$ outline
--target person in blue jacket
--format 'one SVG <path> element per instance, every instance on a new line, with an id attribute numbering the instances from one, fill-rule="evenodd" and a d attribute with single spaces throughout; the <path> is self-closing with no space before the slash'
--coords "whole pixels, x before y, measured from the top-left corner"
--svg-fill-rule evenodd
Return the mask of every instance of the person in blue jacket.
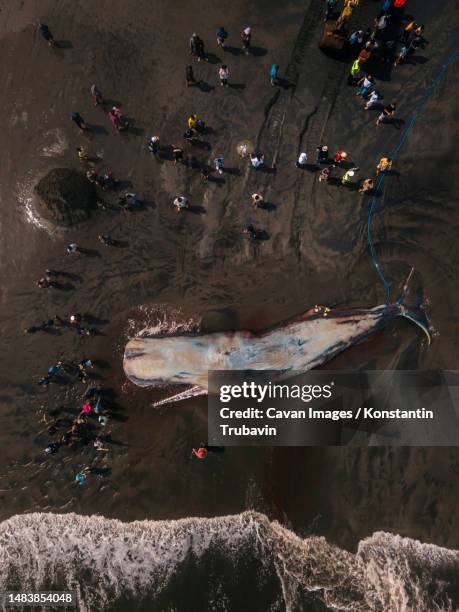
<path id="1" fill-rule="evenodd" d="M 279 66 L 275 64 L 274 63 L 271 67 L 270 72 L 270 81 L 272 86 L 276 85 L 277 83 L 278 76 Z"/>
<path id="2" fill-rule="evenodd" d="M 224 49 L 225 43 L 228 36 L 228 34 L 224 27 L 220 27 L 217 31 L 216 33 L 217 39 L 217 44 L 223 49 Z"/>

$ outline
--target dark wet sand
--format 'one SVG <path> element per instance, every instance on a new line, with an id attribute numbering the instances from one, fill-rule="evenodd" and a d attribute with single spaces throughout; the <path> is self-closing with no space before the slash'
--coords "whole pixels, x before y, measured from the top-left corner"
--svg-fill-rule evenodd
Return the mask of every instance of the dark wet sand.
<path id="1" fill-rule="evenodd" d="M 0 2 L 0 73 L 3 126 L 0 160 L 2 241 L 0 247 L 2 365 L 0 371 L 0 517 L 37 510 L 97 513 L 126 520 L 221 515 L 254 508 L 281 519 L 301 533 L 318 533 L 350 548 L 363 536 L 382 529 L 451 547 L 459 547 L 457 515 L 459 456 L 456 449 L 232 449 L 205 462 L 192 461 L 189 449 L 206 437 L 206 401 L 202 399 L 153 410 L 150 405 L 154 394 L 126 383 L 121 370 L 122 352 L 134 318 L 137 331 L 165 314 L 169 320 L 200 321 L 208 328 L 261 328 L 315 305 L 372 306 L 384 301 L 384 294 L 368 255 L 366 235 L 367 198 L 317 181 L 316 173 L 295 169 L 297 151 L 306 149 L 311 157 L 317 145 L 326 141 L 332 149 L 345 148 L 361 169 L 361 177 L 372 175 L 379 156 L 392 150 L 402 134 L 395 126 L 375 127 L 376 111 L 367 112 L 346 83 L 348 64 L 327 58 L 317 49 L 323 17 L 312 2 L 187 2 L 139 1 L 130 9 L 127 2 Z M 335 368 L 457 368 L 459 364 L 456 307 L 459 216 L 457 212 L 457 99 L 458 65 L 456 61 L 424 109 L 385 186 L 385 204 L 375 217 L 374 234 L 381 265 L 397 291 L 411 265 L 416 268 L 415 285 L 423 287 L 438 336 L 428 350 L 417 329 L 400 320 L 366 344 L 348 351 L 329 366 Z M 39 433 L 41 411 L 63 404 L 76 412 L 84 386 L 41 389 L 35 383 L 58 358 L 80 360 L 84 355 L 104 361 L 102 385 L 115 389 L 122 419 L 111 422 L 112 436 L 123 444 L 113 445 L 109 458 L 94 458 L 95 464 L 113 470 L 108 478 L 91 478 L 87 488 L 75 488 L 72 475 L 94 453 L 62 451 L 47 460 L 42 453 L 49 437 Z M 100 211 L 87 223 L 50 233 L 28 222 L 25 207 L 36 179 L 52 167 L 79 167 L 75 147 L 82 144 L 103 159 L 96 169 L 110 168 L 146 202 L 142 210 L 131 213 Z M 386 101 L 398 101 L 398 116 L 408 122 L 414 109 L 454 46 L 459 11 L 453 0 L 430 3 L 412 0 L 408 7 L 425 26 L 429 44 L 415 64 L 398 67 L 388 80 L 376 79 Z M 234 173 L 225 173 L 222 182 L 201 183 L 198 172 L 152 159 L 145 147 L 149 137 L 159 132 L 163 143 L 180 143 L 187 115 L 197 111 L 214 131 L 206 137 L 213 150 L 193 152 L 197 159 L 208 160 L 221 153 Z M 22 329 L 57 313 L 62 316 L 85 311 L 110 322 L 99 327 L 103 335 L 81 341 L 75 333 L 22 335 Z M 283 74 L 305 15 L 307 35 L 297 90 L 272 89 L 267 76 L 271 62 L 279 63 Z M 117 135 L 101 109 L 92 107 L 88 89 L 93 82 L 133 120 L 133 131 Z M 193 30 L 203 36 L 212 61 L 194 65 L 195 75 L 209 86 L 184 88 L 184 67 L 189 61 L 187 42 Z M 236 143 L 247 138 L 259 144 L 269 164 L 276 160 L 276 174 L 250 172 L 236 154 Z M 229 44 L 239 48 L 237 33 L 247 22 L 253 27 L 254 56 L 217 49 L 213 33 L 222 22 L 230 33 Z M 69 291 L 37 289 L 34 282 L 49 268 L 71 273 Z M 176 193 L 186 193 L 203 214 L 175 214 L 170 205 Z M 48 24 L 62 48 L 49 50 L 31 24 L 40 18 Z M 251 244 L 240 235 L 248 220 L 269 233 L 269 240 Z M 77 109 L 94 129 L 91 139 L 79 134 L 67 115 Z M 66 257 L 65 245 L 73 241 L 98 251 L 94 257 Z M 231 71 L 232 88 L 221 90 L 217 77 L 218 60 L 224 58 Z M 256 187 L 276 208 L 252 211 L 248 199 Z M 365 2 L 358 25 L 368 27 L 380 3 Z M 104 248 L 95 238 L 103 232 L 127 243 L 125 248 Z"/>

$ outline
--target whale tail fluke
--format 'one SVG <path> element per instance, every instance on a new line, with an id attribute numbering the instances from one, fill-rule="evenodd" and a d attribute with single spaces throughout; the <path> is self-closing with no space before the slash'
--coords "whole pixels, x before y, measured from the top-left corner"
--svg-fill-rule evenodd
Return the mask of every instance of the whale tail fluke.
<path id="1" fill-rule="evenodd" d="M 414 308 L 412 306 L 404 307 L 402 314 L 404 318 L 408 319 L 420 327 L 425 334 L 427 338 L 428 345 L 432 344 L 431 343 L 432 339 L 429 322 L 426 314 L 421 306 Z"/>

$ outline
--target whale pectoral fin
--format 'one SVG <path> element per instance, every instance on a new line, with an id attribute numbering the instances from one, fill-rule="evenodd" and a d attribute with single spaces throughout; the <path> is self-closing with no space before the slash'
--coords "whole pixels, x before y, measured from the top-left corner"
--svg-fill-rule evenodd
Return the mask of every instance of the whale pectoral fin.
<path id="1" fill-rule="evenodd" d="M 180 401 L 207 394 L 207 390 L 197 385 L 179 393 L 155 402 L 151 406 L 156 407 L 167 404 Z"/>

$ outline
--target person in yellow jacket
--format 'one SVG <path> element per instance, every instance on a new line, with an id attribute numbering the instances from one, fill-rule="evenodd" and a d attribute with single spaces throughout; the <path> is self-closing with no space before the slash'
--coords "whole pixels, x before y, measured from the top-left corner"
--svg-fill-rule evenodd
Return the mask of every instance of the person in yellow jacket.
<path id="1" fill-rule="evenodd" d="M 192 114 L 194 115 L 190 115 L 188 119 L 188 128 L 194 130 L 192 129 L 196 129 L 198 122 L 198 118 L 196 114 Z"/>
<path id="2" fill-rule="evenodd" d="M 348 186 L 352 184 L 355 173 L 358 169 L 359 168 L 355 167 L 350 169 L 342 176 L 341 180 L 341 184 L 345 186 Z"/>
<path id="3" fill-rule="evenodd" d="M 348 84 L 352 85 L 358 80 L 360 71 L 360 58 L 357 58 L 353 63 L 351 67 L 348 79 Z"/>

